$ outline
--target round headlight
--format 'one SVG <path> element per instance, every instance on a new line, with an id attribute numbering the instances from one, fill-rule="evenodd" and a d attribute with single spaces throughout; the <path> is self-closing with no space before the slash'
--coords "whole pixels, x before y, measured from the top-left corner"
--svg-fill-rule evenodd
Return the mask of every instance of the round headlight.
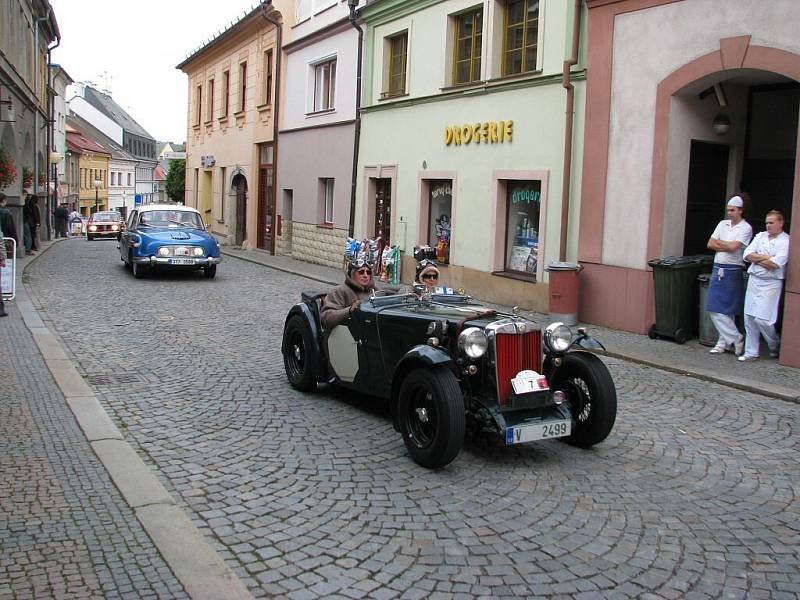
<path id="1" fill-rule="evenodd" d="M 475 359 L 479 358 L 488 350 L 488 340 L 486 335 L 483 330 L 475 327 L 469 327 L 461 332 L 458 338 L 458 344 L 459 350 L 470 358 Z"/>
<path id="2" fill-rule="evenodd" d="M 560 322 L 556 322 L 547 326 L 544 333 L 544 341 L 546 346 L 553 352 L 563 352 L 567 350 L 571 343 L 572 339 L 572 333 L 569 327 Z"/>
<path id="3" fill-rule="evenodd" d="M 112 231 L 118 231 L 119 227 L 118 225 L 112 225 L 111 227 Z"/>
<path id="4" fill-rule="evenodd" d="M 88 231 L 95 231 L 97 230 L 97 226 L 93 225 L 90 225 L 88 229 L 90 230 Z"/>
<path id="5" fill-rule="evenodd" d="M 203 248 L 199 247 L 195 247 L 194 246 L 193 251 L 194 256 L 203 256 L 204 253 Z"/>
<path id="6" fill-rule="evenodd" d="M 170 252 L 169 248 L 167 247 L 159 247 L 157 252 L 160 257 L 169 256 Z"/>

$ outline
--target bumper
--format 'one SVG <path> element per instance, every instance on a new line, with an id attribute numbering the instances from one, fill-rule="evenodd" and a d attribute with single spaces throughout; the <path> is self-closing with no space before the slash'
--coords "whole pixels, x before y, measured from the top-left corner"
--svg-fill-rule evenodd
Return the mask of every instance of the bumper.
<path id="1" fill-rule="evenodd" d="M 167 267 L 186 268 L 205 267 L 218 264 L 222 261 L 222 257 L 204 257 L 200 258 L 190 257 L 171 258 L 150 256 L 151 257 L 138 257 L 134 256 L 132 259 L 134 263 L 154 267 Z M 183 262 L 171 262 L 171 261 L 179 260 Z"/>
<path id="2" fill-rule="evenodd" d="M 105 230 L 107 231 L 86 231 L 87 234 L 93 237 L 107 237 L 120 238 L 122 231 L 111 231 Z"/>

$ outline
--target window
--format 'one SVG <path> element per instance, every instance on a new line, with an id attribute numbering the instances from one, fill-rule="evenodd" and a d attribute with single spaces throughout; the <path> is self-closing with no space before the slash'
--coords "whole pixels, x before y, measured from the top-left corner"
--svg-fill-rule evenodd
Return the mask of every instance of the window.
<path id="1" fill-rule="evenodd" d="M 130 186 L 132 185 L 132 182 L 131 173 L 128 173 L 127 176 L 127 185 Z"/>
<path id="2" fill-rule="evenodd" d="M 241 62 L 239 68 L 239 111 L 242 112 L 245 110 L 246 106 L 247 72 L 247 62 Z"/>
<path id="3" fill-rule="evenodd" d="M 273 53 L 271 49 L 264 52 L 264 77 L 263 104 L 268 105 L 272 103 L 272 92 L 273 74 L 272 59 Z"/>
<path id="4" fill-rule="evenodd" d="M 323 222 L 327 224 L 332 224 L 334 221 L 334 178 L 322 178 L 320 179 L 322 198 L 322 206 Z"/>
<path id="5" fill-rule="evenodd" d="M 222 92 L 223 92 L 221 108 L 222 108 L 220 118 L 227 118 L 229 111 L 230 80 L 230 70 L 223 71 L 223 87 Z"/>
<path id="6" fill-rule="evenodd" d="M 319 64 L 314 67 L 314 100 L 313 111 L 315 112 L 334 109 L 336 69 L 336 58 Z"/>
<path id="7" fill-rule="evenodd" d="M 208 82 L 208 108 L 206 118 L 207 122 L 213 120 L 214 106 L 214 79 L 210 79 Z"/>
<path id="8" fill-rule="evenodd" d="M 538 31 L 539 23 L 539 0 L 507 0 L 505 15 L 503 66 L 502 71 L 503 75 L 524 73 L 536 70 L 537 66 Z"/>
<path id="9" fill-rule="evenodd" d="M 116 174 L 115 172 L 111 172 L 111 181 L 110 185 L 113 186 L 117 185 L 116 184 Z"/>
<path id="10" fill-rule="evenodd" d="M 451 232 L 452 202 L 452 180 L 434 180 L 429 182 L 429 208 L 428 221 L 429 225 L 428 238 L 428 245 L 436 249 L 437 261 L 443 264 L 449 264 Z"/>
<path id="11" fill-rule="evenodd" d="M 535 278 L 537 271 L 539 238 L 541 190 L 541 181 L 507 181 L 507 202 L 506 249 L 505 270 L 523 273 Z"/>
<path id="12" fill-rule="evenodd" d="M 295 11 L 296 23 L 299 23 L 311 17 L 313 0 L 295 0 Z"/>
<path id="13" fill-rule="evenodd" d="M 389 39 L 389 67 L 388 88 L 385 93 L 386 96 L 392 96 L 401 95 L 406 92 L 406 71 L 407 55 L 408 33 L 404 32 Z"/>
<path id="14" fill-rule="evenodd" d="M 478 9 L 455 16 L 455 34 L 453 74 L 453 84 L 459 84 L 467 83 L 479 80 L 481 75 L 482 28 L 483 22 L 483 8 Z"/>
<path id="15" fill-rule="evenodd" d="M 196 89 L 196 106 L 195 125 L 200 125 L 202 116 L 202 87 L 200 84 Z M 135 147 L 134 149 L 134 153 L 137 153 Z"/>

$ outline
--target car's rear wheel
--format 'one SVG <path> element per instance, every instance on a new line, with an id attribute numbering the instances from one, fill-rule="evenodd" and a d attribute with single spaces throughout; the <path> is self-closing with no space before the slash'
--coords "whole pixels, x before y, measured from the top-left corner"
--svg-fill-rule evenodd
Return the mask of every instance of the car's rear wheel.
<path id="1" fill-rule="evenodd" d="M 457 381 L 453 373 L 443 367 L 424 368 L 420 367 L 410 372 L 403 381 L 399 393 L 398 413 L 401 432 L 407 449 L 414 461 L 425 467 L 434 469 L 446 466 L 456 458 L 462 447 L 465 433 L 466 421 L 463 397 Z"/>
<path id="2" fill-rule="evenodd" d="M 567 442 L 577 447 L 586 448 L 603 441 L 611 432 L 616 418 L 617 400 L 615 385 L 605 364 L 595 355 L 585 352 L 572 352 L 563 356 L 561 365 L 557 368 L 550 384 L 552 390 L 560 390 L 565 393 L 573 418 L 572 434 L 566 438 Z"/>
<path id="3" fill-rule="evenodd" d="M 211 266 L 203 267 L 203 272 L 205 277 L 211 279 L 215 278 L 217 267 L 217 265 L 213 265 Z"/>
<path id="4" fill-rule="evenodd" d="M 284 337 L 284 365 L 288 380 L 295 389 L 306 392 L 315 391 L 317 383 L 314 378 L 311 366 L 313 358 L 312 349 L 312 334 L 303 318 L 298 315 L 294 315 L 289 320 L 286 326 Z"/>

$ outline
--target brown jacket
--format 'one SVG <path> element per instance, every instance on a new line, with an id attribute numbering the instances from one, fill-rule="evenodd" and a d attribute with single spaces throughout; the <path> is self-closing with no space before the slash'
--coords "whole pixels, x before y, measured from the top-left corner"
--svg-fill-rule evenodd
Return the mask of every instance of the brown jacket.
<path id="1" fill-rule="evenodd" d="M 375 287 L 374 281 L 370 280 L 369 284 L 363 287 L 357 284 L 353 279 L 348 277 L 344 283 L 333 288 L 326 296 L 323 305 L 320 315 L 323 328 L 329 330 L 337 325 L 342 323 L 349 317 L 351 305 L 356 301 L 370 297 Z"/>

